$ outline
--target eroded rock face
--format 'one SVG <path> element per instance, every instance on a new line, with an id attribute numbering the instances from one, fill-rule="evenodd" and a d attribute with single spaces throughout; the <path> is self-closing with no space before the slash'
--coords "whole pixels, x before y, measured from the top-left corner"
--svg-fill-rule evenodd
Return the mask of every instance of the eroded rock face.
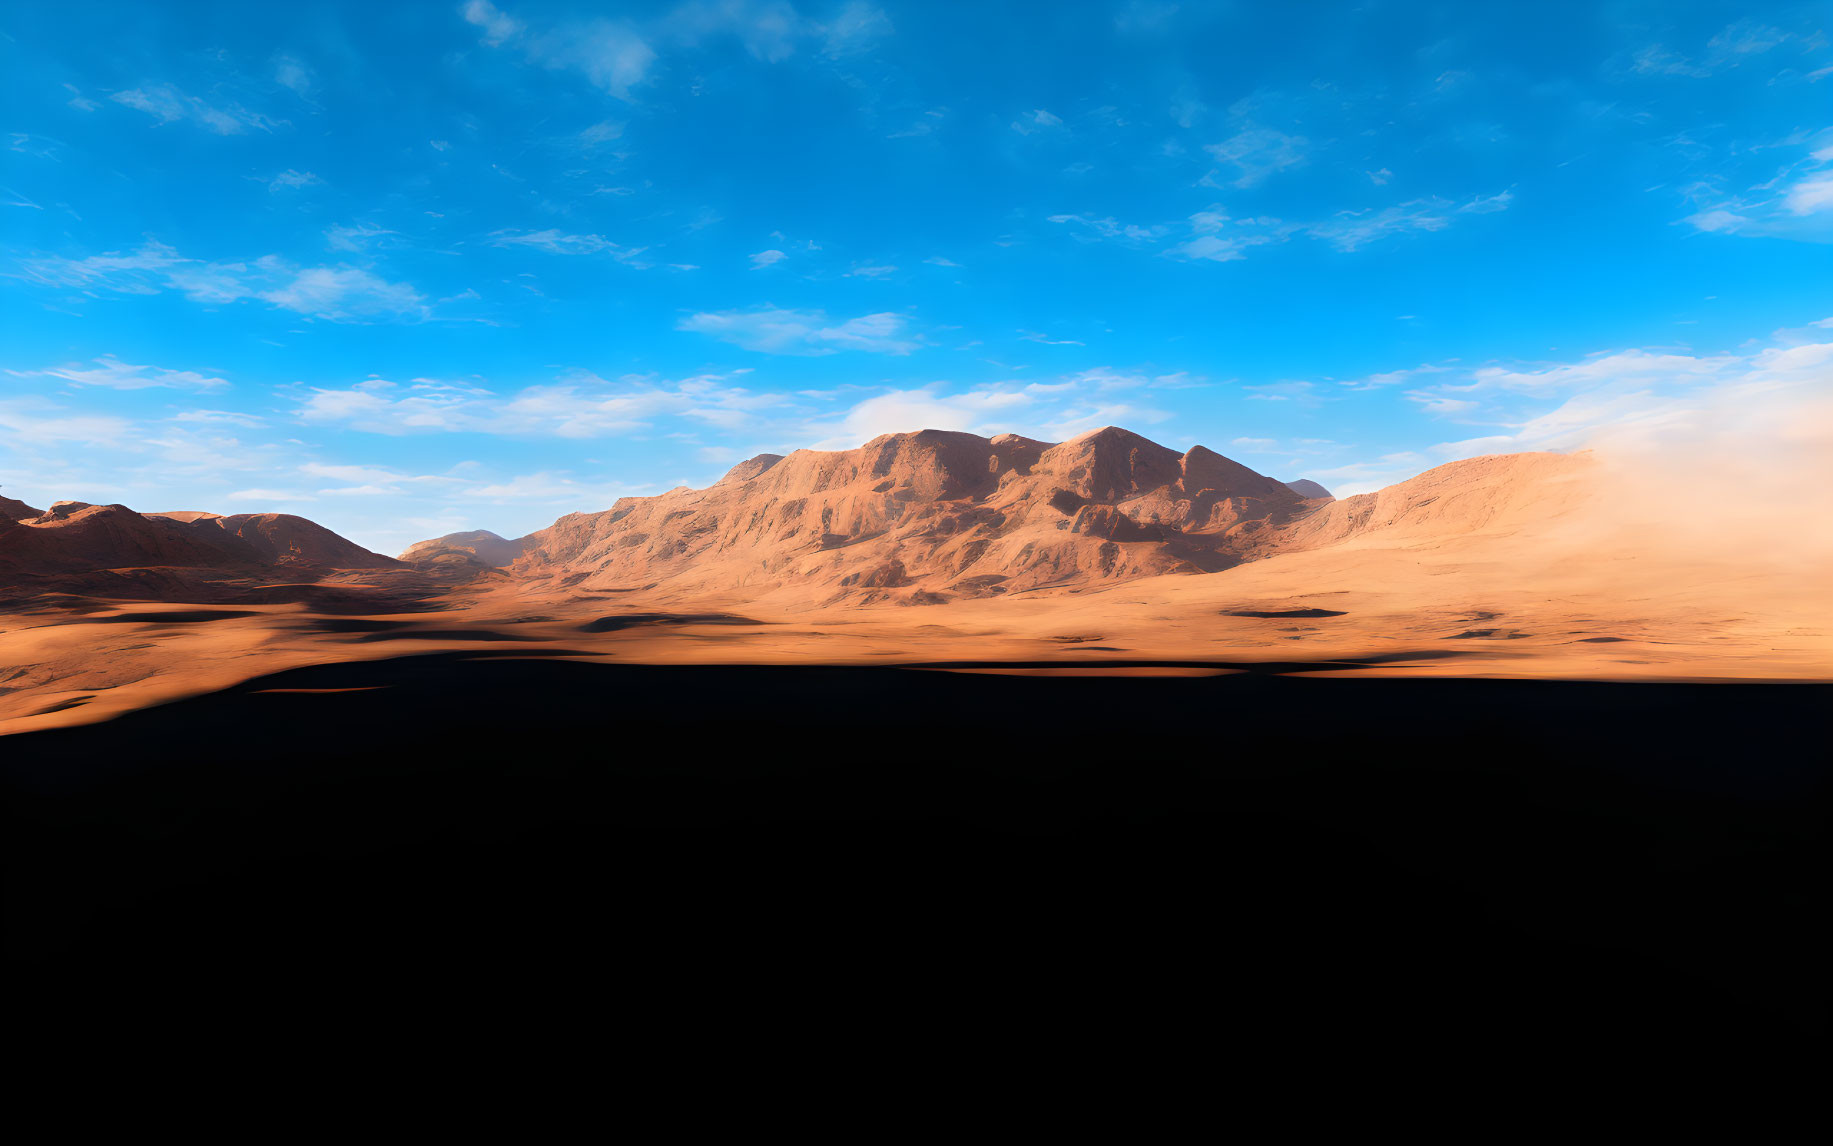
<path id="1" fill-rule="evenodd" d="M 935 430 L 881 436 L 854 450 L 762 455 L 737 465 L 712 487 L 621 500 L 603 512 L 572 514 L 514 544 L 524 547 L 507 569 L 512 576 L 574 578 L 581 589 L 655 587 L 684 594 L 790 592 L 813 604 L 890 600 L 914 603 L 1120 581 L 1163 573 L 1213 571 L 1265 554 L 1274 527 L 1315 508 L 1283 484 L 1200 446 L 1182 454 L 1128 431 L 1110 426 L 1055 445 L 1009 434 L 992 438 Z M 414 559 L 454 545 L 451 537 L 414 546 L 404 557 Z"/>

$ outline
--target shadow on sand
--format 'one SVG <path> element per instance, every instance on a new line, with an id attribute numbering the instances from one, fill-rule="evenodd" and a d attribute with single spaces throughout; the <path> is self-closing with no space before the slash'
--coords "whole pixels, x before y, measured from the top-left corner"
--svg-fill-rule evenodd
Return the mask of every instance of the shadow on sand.
<path id="1" fill-rule="evenodd" d="M 1294 678 L 1254 673 L 1196 678 L 986 676 L 883 668 L 651 667 L 452 653 L 298 669 L 98 725 L 0 740 L 7 804 L 8 962 L 54 996 L 53 972 L 128 991 L 326 976 L 358 992 L 397 978 L 561 992 L 615 983 L 629 1008 L 858 1008 L 885 1023 L 999 1020 L 1100 1038 L 1141 1038 L 1146 1022 L 1222 1030 L 1274 1054 L 1331 1042 L 1374 1050 L 1400 1036 L 1465 1047 L 1805 1046 L 1825 1024 L 1824 949 L 1815 927 L 1823 766 L 1808 748 L 1833 700 L 1833 687 Z"/>

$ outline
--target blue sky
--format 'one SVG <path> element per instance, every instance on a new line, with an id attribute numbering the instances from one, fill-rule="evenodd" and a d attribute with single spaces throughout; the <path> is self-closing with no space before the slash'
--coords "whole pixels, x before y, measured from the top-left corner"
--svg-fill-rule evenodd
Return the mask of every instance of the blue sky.
<path id="1" fill-rule="evenodd" d="M 1181 448 L 1199 441 L 1283 479 L 1307 475 L 1353 493 L 1471 453 L 1578 446 L 1612 425 L 1659 427 L 1785 386 L 1833 387 L 1833 31 L 1826 3 L 896 4 L 699 0 L 597 5 L 477 0 L 410 4 L 21 3 L 0 14 L 0 491 L 39 504 L 62 497 L 161 508 L 301 512 L 384 552 L 456 528 L 517 534 L 625 495 L 707 483 L 741 457 L 931 426 L 1057 438 L 1113 422 Z"/>

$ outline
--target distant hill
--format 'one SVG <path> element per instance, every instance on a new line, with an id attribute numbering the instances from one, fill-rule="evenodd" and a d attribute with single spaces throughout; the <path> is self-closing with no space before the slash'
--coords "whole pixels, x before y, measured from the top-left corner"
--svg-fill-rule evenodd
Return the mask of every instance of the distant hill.
<path id="1" fill-rule="evenodd" d="M 470 558 L 480 564 L 491 567 L 507 566 L 526 550 L 530 543 L 528 538 L 509 540 L 487 530 L 475 530 L 445 535 L 441 537 L 416 543 L 400 554 L 399 560 L 409 563 L 431 561 L 444 554 L 455 554 Z"/>
<path id="2" fill-rule="evenodd" d="M 42 515 L 44 511 L 30 506 L 23 502 L 8 497 L 0 496 L 0 518 L 15 520 L 22 518 L 36 517 Z"/>
<path id="3" fill-rule="evenodd" d="M 290 576 L 333 570 L 399 568 L 393 559 L 370 552 L 308 519 L 285 514 L 249 514 L 222 516 L 194 511 L 144 515 L 119 504 L 101 505 L 63 500 L 40 512 L 10 501 L 0 507 L 0 584 L 65 575 L 128 570 L 203 570 L 247 575 L 284 573 Z"/>

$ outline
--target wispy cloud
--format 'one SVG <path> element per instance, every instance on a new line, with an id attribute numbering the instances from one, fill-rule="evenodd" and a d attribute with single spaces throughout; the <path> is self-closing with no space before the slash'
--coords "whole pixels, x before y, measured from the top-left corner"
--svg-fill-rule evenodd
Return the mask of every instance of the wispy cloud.
<path id="1" fill-rule="evenodd" d="M 498 9 L 487 0 L 467 0 L 462 9 L 462 15 L 466 21 L 480 28 L 484 42 L 492 46 L 498 46 L 520 35 L 524 26 Z"/>
<path id="2" fill-rule="evenodd" d="M 54 446 L 65 444 L 114 445 L 132 433 L 133 424 L 126 419 L 112 415 L 70 411 L 61 405 L 36 397 L 17 399 L 0 399 L 0 438 L 15 448 Z"/>
<path id="3" fill-rule="evenodd" d="M 1762 146 L 1800 149 L 1798 154 L 1765 182 L 1751 186 L 1741 194 L 1724 194 L 1718 181 L 1700 182 L 1687 190 L 1697 209 L 1680 221 L 1698 232 L 1791 239 L 1815 242 L 1833 242 L 1833 127 L 1815 132 L 1797 132 L 1781 142 Z"/>
<path id="4" fill-rule="evenodd" d="M 1163 225 L 1140 225 L 1121 222 L 1110 216 L 1097 217 L 1078 214 L 1058 214 L 1047 217 L 1047 221 L 1055 224 L 1072 226 L 1072 235 L 1084 241 L 1094 241 L 1102 239 L 1119 239 L 1139 243 L 1147 242 L 1159 238 L 1167 231 Z"/>
<path id="5" fill-rule="evenodd" d="M 1562 363 L 1528 368 L 1482 367 L 1471 371 L 1468 385 L 1447 388 L 1465 392 L 1477 390 L 1497 390 L 1536 394 L 1546 394 L 1589 389 L 1604 383 L 1637 380 L 1672 382 L 1709 378 L 1737 365 L 1740 360 L 1734 354 L 1705 357 L 1690 354 L 1635 349 L 1602 355 L 1574 363 Z"/>
<path id="6" fill-rule="evenodd" d="M 1184 222 L 1187 236 L 1163 249 L 1162 254 L 1179 260 L 1225 262 L 1244 260 L 1252 248 L 1285 242 L 1298 235 L 1327 242 L 1349 253 L 1393 236 L 1446 230 L 1460 217 L 1507 211 L 1513 200 L 1512 189 L 1477 197 L 1458 202 L 1441 198 L 1415 199 L 1385 208 L 1347 210 L 1321 222 L 1290 222 L 1268 216 L 1231 217 L 1219 203 L 1190 215 Z M 1170 234 L 1174 228 L 1163 224 L 1125 224 L 1110 218 L 1091 218 L 1079 215 L 1048 216 L 1051 223 L 1076 225 L 1076 237 L 1084 241 L 1115 240 L 1134 245 L 1148 245 Z"/>
<path id="7" fill-rule="evenodd" d="M 578 140 L 589 147 L 593 147 L 622 138 L 626 125 L 619 121 L 606 120 L 593 125 L 580 132 L 578 136 Z"/>
<path id="8" fill-rule="evenodd" d="M 883 9 L 867 0 L 847 0 L 827 23 L 821 26 L 820 34 L 826 54 L 837 57 L 845 56 L 866 50 L 895 31 L 893 24 Z"/>
<path id="9" fill-rule="evenodd" d="M 890 19 L 878 5 L 859 0 L 844 3 L 825 21 L 806 16 L 785 0 L 684 0 L 653 24 L 654 38 L 691 47 L 709 38 L 730 37 L 737 39 L 754 58 L 772 63 L 788 59 L 806 44 L 825 56 L 838 58 L 864 51 L 895 30 Z"/>
<path id="10" fill-rule="evenodd" d="M 193 423 L 209 425 L 231 425 L 243 428 L 262 428 L 268 424 L 265 418 L 244 412 L 207 409 L 184 410 L 173 416 L 172 421 L 182 423 Z"/>
<path id="11" fill-rule="evenodd" d="M 704 334 L 749 350 L 773 354 L 817 356 L 848 350 L 906 356 L 921 346 L 904 315 L 890 312 L 875 313 L 844 320 L 833 320 L 823 311 L 803 311 L 767 307 L 744 311 L 701 312 L 681 320 L 676 329 Z"/>
<path id="12" fill-rule="evenodd" d="M 363 252 L 378 241 L 395 236 L 397 232 L 367 224 L 344 225 L 335 224 L 325 230 L 326 243 L 331 249 L 355 253 Z"/>
<path id="13" fill-rule="evenodd" d="M 1373 374 L 1357 379 L 1342 381 L 1337 384 L 1353 391 L 1370 391 L 1384 389 L 1412 383 L 1420 378 L 1450 370 L 1449 366 L 1434 364 L 1422 364 L 1418 366 Z"/>
<path id="14" fill-rule="evenodd" d="M 485 0 L 468 0 L 461 10 L 464 19 L 479 29 L 483 43 L 491 47 L 518 47 L 531 61 L 550 68 L 578 70 L 591 82 L 622 100 L 630 98 L 631 89 L 644 81 L 656 57 L 655 49 L 626 21 L 602 20 L 536 31 Z"/>
<path id="15" fill-rule="evenodd" d="M 1076 389 L 1093 389 L 1101 392 L 1125 389 L 1183 389 L 1198 388 L 1209 385 L 1202 377 L 1194 377 L 1184 371 L 1154 374 L 1143 368 L 1120 370 L 1106 365 L 1083 370 L 1063 377 L 1058 386 Z"/>
<path id="16" fill-rule="evenodd" d="M 1045 109 L 1034 109 L 1013 122 L 1012 129 L 1027 136 L 1036 132 L 1064 128 L 1064 120 Z"/>
<path id="17" fill-rule="evenodd" d="M 197 303 L 216 306 L 255 300 L 311 317 L 344 322 L 422 320 L 432 316 L 431 308 L 411 285 L 388 280 L 364 268 L 352 266 L 303 266 L 271 254 L 244 263 L 186 259 L 170 246 L 154 241 L 128 254 L 113 252 L 77 259 L 53 256 L 22 260 L 25 278 L 43 285 L 146 295 L 174 289 Z"/>
<path id="18" fill-rule="evenodd" d="M 551 228 L 534 232 L 523 232 L 512 230 L 499 230 L 488 236 L 492 246 L 500 247 L 537 249 L 551 254 L 570 255 L 607 254 L 619 261 L 641 268 L 648 266 L 639 259 L 645 249 L 625 247 L 596 234 L 569 234 Z"/>
<path id="19" fill-rule="evenodd" d="M 336 267 L 277 268 L 283 281 L 272 289 L 256 292 L 251 296 L 295 312 L 340 321 L 348 321 L 377 316 L 425 316 L 430 313 L 421 296 L 406 283 L 392 283 L 360 267 L 340 266 Z"/>
<path id="20" fill-rule="evenodd" d="M 926 111 L 923 118 L 918 120 L 905 129 L 888 134 L 886 138 L 891 139 L 918 138 L 933 134 L 940 126 L 941 122 L 947 115 L 946 109 L 938 108 Z"/>
<path id="21" fill-rule="evenodd" d="M 1712 37 L 1707 47 L 1711 54 L 1734 61 L 1767 52 L 1791 40 L 1793 36 L 1786 31 L 1748 19 L 1742 19 L 1728 26 Z"/>
<path id="22" fill-rule="evenodd" d="M 1697 79 L 1705 79 L 1724 69 L 1735 68 L 1795 38 L 1791 33 L 1750 19 L 1742 19 L 1727 26 L 1711 37 L 1704 47 L 1703 58 L 1696 59 L 1660 43 L 1649 44 L 1632 53 L 1628 71 L 1640 76 Z"/>
<path id="23" fill-rule="evenodd" d="M 1805 177 L 1790 187 L 1783 198 L 1784 207 L 1793 214 L 1799 216 L 1833 211 L 1833 171 Z"/>
<path id="24" fill-rule="evenodd" d="M 236 103 L 218 106 L 188 94 L 171 84 L 155 84 L 115 93 L 110 97 L 113 101 L 152 116 L 162 125 L 184 121 L 194 122 L 217 134 L 239 134 L 252 129 L 270 132 L 280 124 L 266 116 L 249 110 Z"/>
<path id="25" fill-rule="evenodd" d="M 375 378 L 343 388 L 313 388 L 297 398 L 302 421 L 396 436 L 420 433 L 458 433 L 582 439 L 622 435 L 650 429 L 661 418 L 684 419 L 702 425 L 736 427 L 758 412 L 786 401 L 780 395 L 754 392 L 729 384 L 730 375 L 703 375 L 676 381 L 631 375 L 613 383 L 584 371 L 569 371 L 553 384 L 529 386 L 504 396 L 472 384 L 420 378 L 405 384 Z"/>
<path id="26" fill-rule="evenodd" d="M 293 169 L 287 169 L 272 176 L 265 180 L 271 192 L 289 189 L 298 189 L 316 185 L 322 185 L 325 181 L 310 171 L 303 172 Z"/>
<path id="27" fill-rule="evenodd" d="M 315 77 L 311 68 L 294 56 L 282 54 L 274 59 L 274 78 L 277 83 L 292 91 L 301 98 L 310 98 L 315 85 Z"/>
<path id="28" fill-rule="evenodd" d="M 753 58 L 774 64 L 788 59 L 804 46 L 812 46 L 822 56 L 837 60 L 863 52 L 894 30 L 890 19 L 877 5 L 856 0 L 841 5 L 827 21 L 807 18 L 786 0 L 684 0 L 649 20 L 599 19 L 535 26 L 485 0 L 468 0 L 459 11 L 488 47 L 520 50 L 532 62 L 548 68 L 577 71 L 595 85 L 621 99 L 632 100 L 632 90 L 648 80 L 662 50 L 691 49 L 710 39 L 734 37 Z"/>
<path id="29" fill-rule="evenodd" d="M 1081 341 L 1068 339 L 1051 339 L 1046 334 L 1034 331 L 1022 330 L 1017 332 L 1021 339 L 1045 345 L 1082 347 L 1087 344 Z"/>
<path id="30" fill-rule="evenodd" d="M 1250 401 L 1291 402 L 1306 406 L 1314 406 L 1321 400 L 1316 383 L 1306 380 L 1286 380 L 1272 383 L 1242 386 Z"/>
<path id="31" fill-rule="evenodd" d="M 1343 251 L 1352 251 L 1391 236 L 1411 232 L 1435 232 L 1449 228 L 1458 215 L 1487 214 L 1507 210 L 1513 198 L 1512 191 L 1505 190 L 1494 195 L 1478 197 L 1459 203 L 1438 198 L 1418 199 L 1374 211 L 1345 211 L 1330 220 L 1308 225 L 1304 229 L 1307 234 L 1328 242 Z"/>
<path id="32" fill-rule="evenodd" d="M 152 388 L 209 389 L 226 387 L 230 384 L 223 378 L 191 371 L 125 363 L 111 355 L 104 355 L 87 364 L 72 363 L 33 371 L 7 370 L 14 377 L 38 377 L 53 378 L 83 386 L 95 386 L 121 390 L 134 390 Z"/>
<path id="33" fill-rule="evenodd" d="M 835 419 L 810 423 L 805 431 L 816 441 L 816 449 L 851 449 L 879 435 L 925 429 L 996 433 L 1007 424 L 1016 409 L 1028 405 L 1031 399 L 1021 393 L 989 387 L 948 395 L 939 384 L 927 388 L 896 390 L 860 400 Z"/>
<path id="34" fill-rule="evenodd" d="M 1233 220 L 1218 203 L 1192 215 L 1186 221 L 1193 236 L 1168 249 L 1166 253 L 1179 259 L 1227 262 L 1245 258 L 1247 250 L 1253 247 L 1286 240 L 1294 229 L 1271 217 L 1251 217 Z"/>
<path id="35" fill-rule="evenodd" d="M 1310 141 L 1304 137 L 1257 125 L 1247 125 L 1228 139 L 1205 148 L 1217 161 L 1233 169 L 1232 187 L 1252 188 L 1277 173 L 1304 163 L 1308 157 Z M 1226 175 L 1212 176 L 1210 182 L 1227 179 Z"/>
<path id="36" fill-rule="evenodd" d="M 234 504 L 255 503 L 265 506 L 308 503 L 316 500 L 313 496 L 302 491 L 265 487 L 253 487 L 245 489 L 233 491 L 225 495 L 225 501 Z"/>
<path id="37" fill-rule="evenodd" d="M 1711 70 L 1659 44 L 1644 46 L 1632 55 L 1631 70 L 1642 76 L 1673 76 L 1693 78 L 1704 78 L 1712 75 Z"/>
<path id="38" fill-rule="evenodd" d="M 1436 419 L 1483 429 L 1482 433 L 1442 442 L 1394 464 L 1361 463 L 1321 474 L 1352 479 L 1339 494 L 1373 488 L 1417 470 L 1422 460 L 1444 461 L 1490 453 L 1575 448 L 1604 440 L 1653 444 L 1690 437 L 1702 439 L 1721 433 L 1727 423 L 1771 416 L 1786 435 L 1788 412 L 1817 400 L 1825 405 L 1825 381 L 1833 371 L 1833 344 L 1818 340 L 1810 331 L 1827 328 L 1811 323 L 1807 329 L 1778 331 L 1765 345 L 1743 351 L 1704 355 L 1673 348 L 1630 348 L 1567 361 L 1438 371 L 1446 381 L 1408 390 L 1404 396 L 1425 414 Z M 1824 432 L 1824 424 L 1800 427 L 1800 435 Z M 1417 369 L 1393 372 L 1389 377 L 1419 376 Z"/>

